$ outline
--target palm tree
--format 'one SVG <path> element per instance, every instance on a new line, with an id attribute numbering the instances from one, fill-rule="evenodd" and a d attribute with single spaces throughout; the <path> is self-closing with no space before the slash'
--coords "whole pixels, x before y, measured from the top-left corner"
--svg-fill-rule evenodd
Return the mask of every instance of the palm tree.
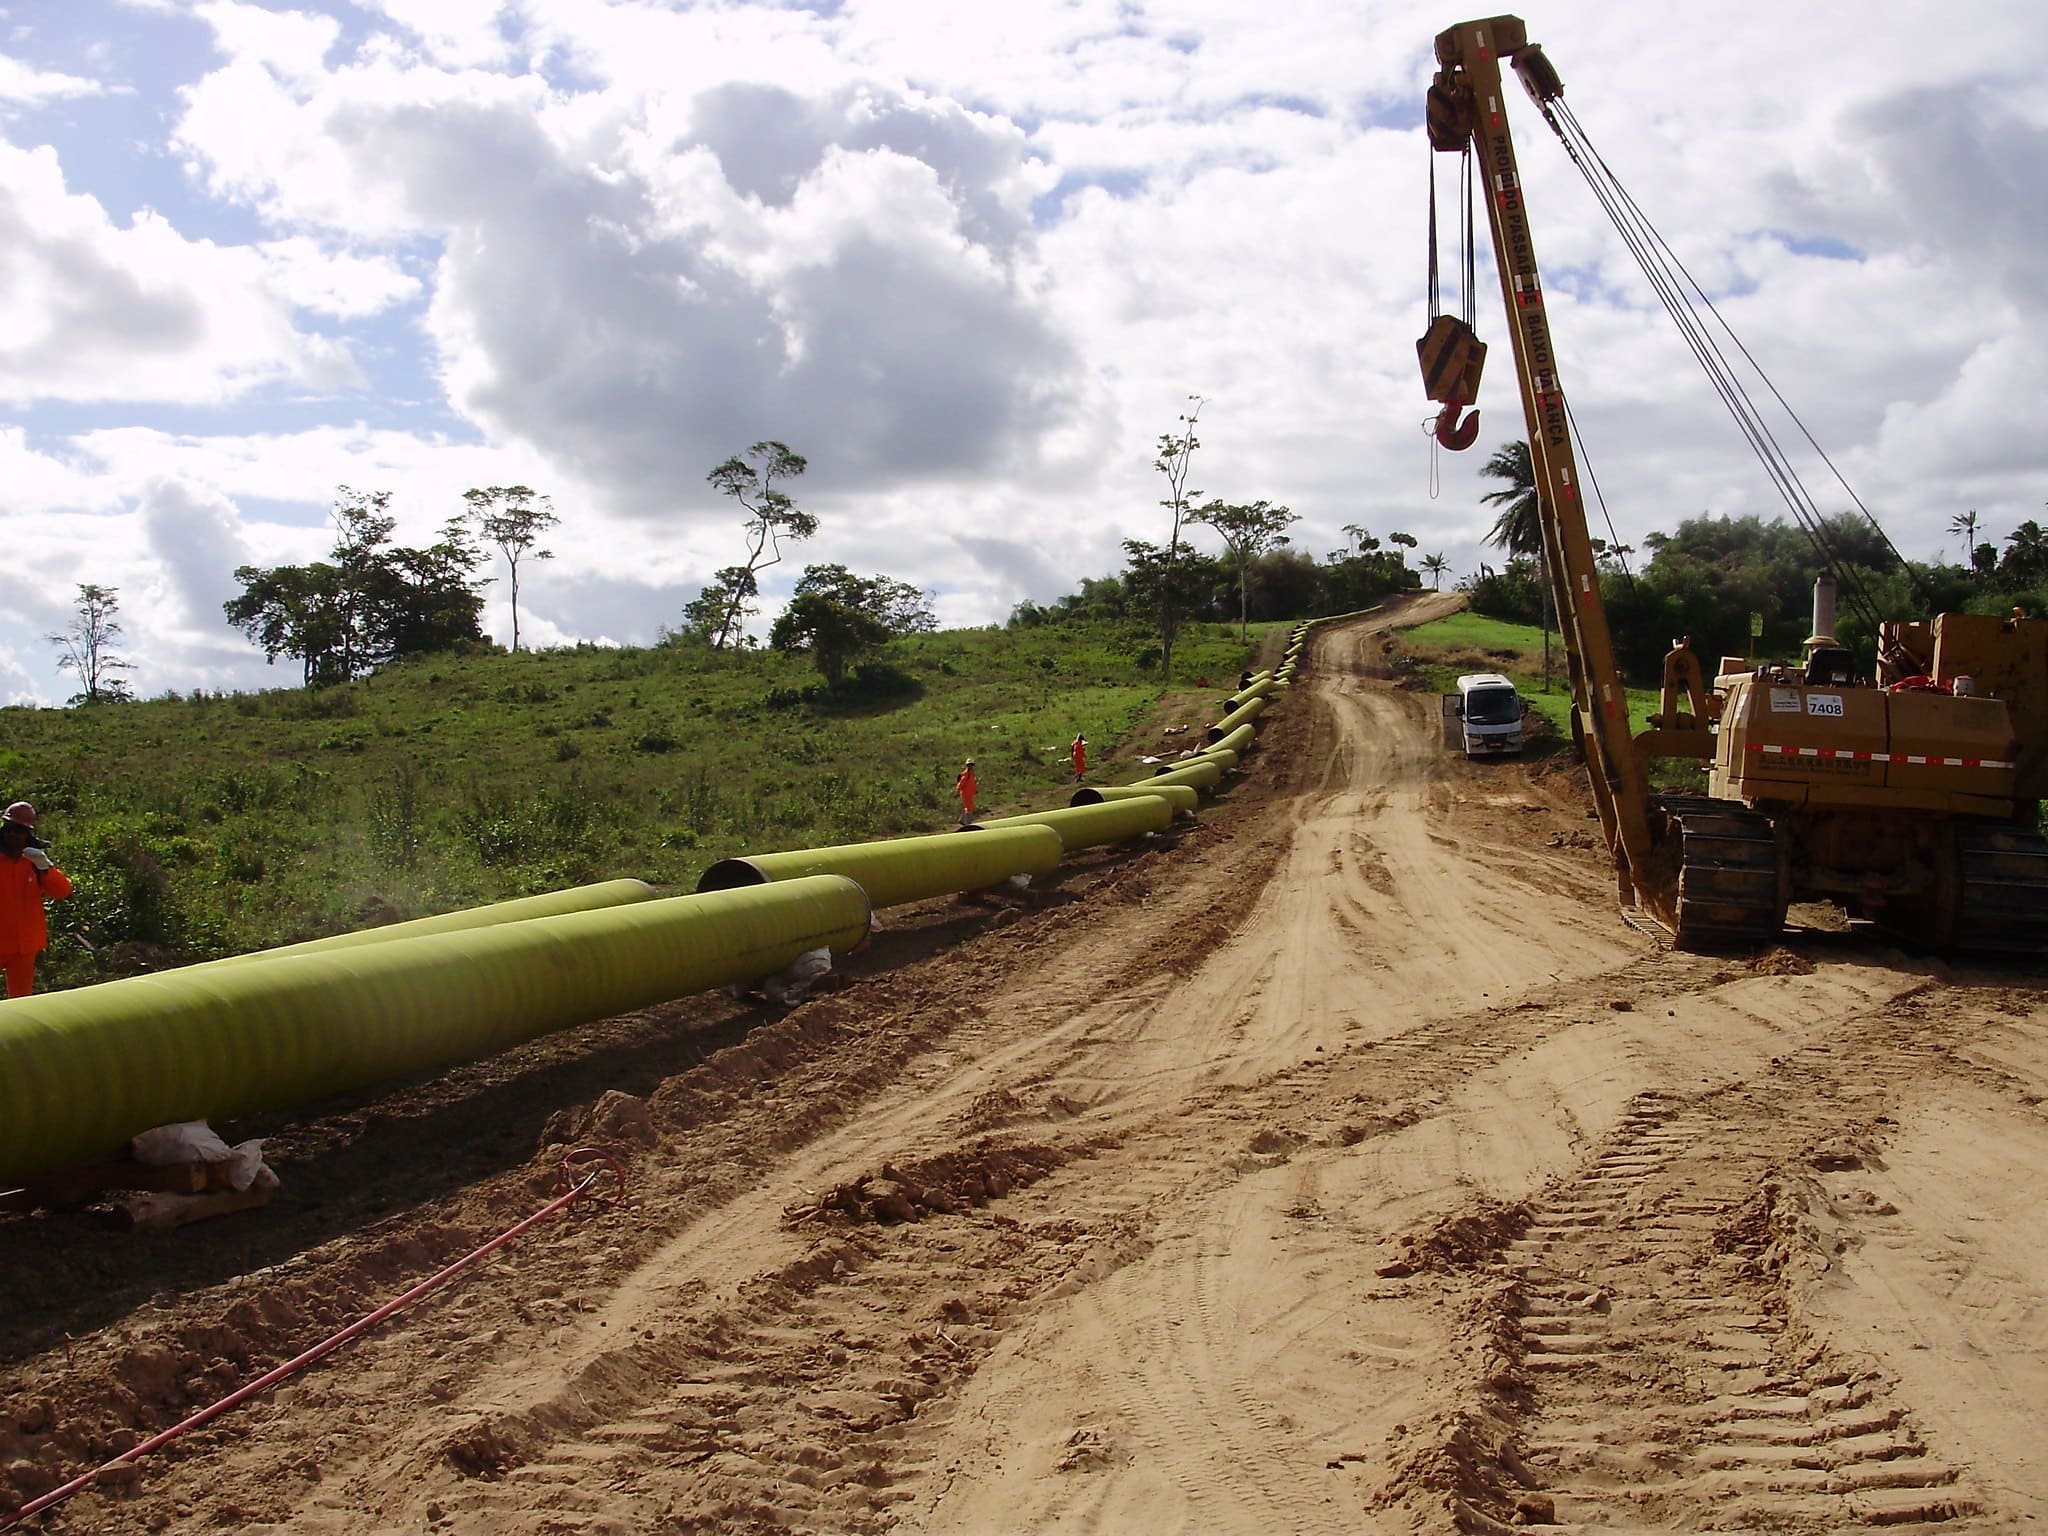
<path id="1" fill-rule="evenodd" d="M 1979 522 L 1979 514 L 1973 509 L 1967 512 L 1953 516 L 1948 525 L 1948 531 L 1962 537 L 1964 546 L 1964 558 L 1963 565 L 1966 570 L 1972 567 L 1974 559 L 1975 535 Z"/>
<path id="2" fill-rule="evenodd" d="M 1448 561 L 1442 553 L 1436 553 L 1423 557 L 1419 562 L 1420 568 L 1432 577 L 1432 591 L 1440 591 L 1441 577 L 1448 571 Z"/>
<path id="3" fill-rule="evenodd" d="M 1482 502 L 1502 509 L 1486 541 L 1506 551 L 1511 557 L 1541 557 L 1543 548 L 1538 502 L 1531 454 L 1527 440 L 1516 440 L 1496 450 L 1481 468 L 1481 475 L 1506 482 L 1504 489 L 1482 495 Z"/>
<path id="4" fill-rule="evenodd" d="M 2008 569 L 2020 583 L 2031 586 L 2048 578 L 2048 533 L 2037 520 L 2028 519 L 2007 536 L 2008 549 L 2001 569 Z"/>
<path id="5" fill-rule="evenodd" d="M 1550 591 L 1541 522 L 1540 503 L 1528 441 L 1516 439 L 1496 450 L 1481 468 L 1482 475 L 1505 482 L 1503 489 L 1482 495 L 1481 502 L 1502 508 L 1486 541 L 1504 550 L 1512 558 L 1536 558 L 1539 572 L 1541 626 L 1543 631 L 1545 690 L 1551 687 Z"/>

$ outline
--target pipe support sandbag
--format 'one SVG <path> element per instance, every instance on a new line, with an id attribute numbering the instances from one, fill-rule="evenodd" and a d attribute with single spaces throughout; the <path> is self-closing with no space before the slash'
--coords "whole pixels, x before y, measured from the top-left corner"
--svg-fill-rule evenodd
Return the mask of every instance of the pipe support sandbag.
<path id="1" fill-rule="evenodd" d="M 1058 836 L 1038 827 L 985 822 L 976 830 L 984 835 L 961 837 L 958 832 L 719 860 L 704 872 L 697 887 L 700 892 L 734 889 L 819 874 L 843 875 L 861 885 L 877 909 L 934 897 L 987 888 L 1017 875 L 1044 875 L 1056 867 L 1065 849 Z"/>
<path id="2" fill-rule="evenodd" d="M 232 965 L 446 932 L 468 930 L 586 910 L 598 910 L 655 899 L 654 887 L 639 879 L 618 879 L 401 922 L 203 962 L 207 965 Z"/>
<path id="3" fill-rule="evenodd" d="M 1070 800 L 1070 806 L 1081 806 L 1145 795 L 1156 795 L 1166 798 L 1177 812 L 1193 813 L 1197 807 L 1199 796 L 1193 786 L 1160 784 L 1155 781 L 1127 785 L 1085 786 L 1076 790 Z"/>
<path id="4" fill-rule="evenodd" d="M 866 895 L 849 879 L 824 877 L 757 889 L 680 897 L 274 960 L 262 966 L 192 968 L 0 1003 L 0 1189 L 35 1175 L 118 1153 L 130 1137 L 154 1126 L 203 1118 L 220 1122 L 487 1056 L 539 1035 L 782 970 L 811 949 L 848 953 L 866 938 L 872 917 Z"/>
<path id="5" fill-rule="evenodd" d="M 1163 796 L 1147 795 L 1139 797 L 1018 815 L 982 824 L 986 827 L 1017 827 L 1035 825 L 1054 829 L 1067 851 L 1128 840 L 1149 833 L 1168 829 L 1175 810 Z"/>

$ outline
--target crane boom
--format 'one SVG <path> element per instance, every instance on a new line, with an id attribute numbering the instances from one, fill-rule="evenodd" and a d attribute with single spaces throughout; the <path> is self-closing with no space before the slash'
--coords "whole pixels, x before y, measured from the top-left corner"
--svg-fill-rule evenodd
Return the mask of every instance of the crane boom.
<path id="1" fill-rule="evenodd" d="M 1539 107 L 1562 92 L 1560 81 L 1517 17 L 1501 16 L 1452 26 L 1435 38 L 1438 69 L 1427 98 L 1430 145 L 1437 151 L 1477 155 L 1525 418 L 1550 588 L 1565 644 L 1573 693 L 1573 733 L 1585 757 L 1603 832 L 1614 857 L 1622 901 L 1664 909 L 1669 903 L 1669 882 L 1654 877 L 1647 773 L 1631 742 L 1626 695 L 1620 680 L 1587 525 L 1566 410 L 1504 101 L 1501 60 L 1508 60 Z M 1443 420 L 1438 437 L 1451 442 Z"/>

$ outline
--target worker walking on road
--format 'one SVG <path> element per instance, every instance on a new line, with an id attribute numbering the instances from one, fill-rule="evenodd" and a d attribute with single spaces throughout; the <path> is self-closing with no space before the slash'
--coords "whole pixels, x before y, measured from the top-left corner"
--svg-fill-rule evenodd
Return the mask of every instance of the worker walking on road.
<path id="1" fill-rule="evenodd" d="M 1084 736 L 1078 733 L 1071 746 L 1071 759 L 1074 777 L 1077 782 L 1083 779 L 1087 764 L 1087 744 Z"/>
<path id="2" fill-rule="evenodd" d="M 29 802 L 17 801 L 0 813 L 0 970 L 4 970 L 8 998 L 24 997 L 32 992 L 36 956 L 48 945 L 45 900 L 63 900 L 73 892 L 72 882 L 51 860 L 42 841 L 35 834 L 36 814 Z"/>
<path id="3" fill-rule="evenodd" d="M 961 819 L 962 823 L 971 822 L 975 814 L 978 785 L 973 760 L 968 758 L 963 769 L 956 779 L 956 790 L 962 805 Z"/>

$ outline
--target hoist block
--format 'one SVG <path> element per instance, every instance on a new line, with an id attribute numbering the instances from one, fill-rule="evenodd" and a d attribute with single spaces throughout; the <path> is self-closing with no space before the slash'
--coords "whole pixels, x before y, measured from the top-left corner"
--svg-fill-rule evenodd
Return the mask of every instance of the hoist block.
<path id="1" fill-rule="evenodd" d="M 1416 344 L 1427 398 L 1445 404 L 1469 405 L 1475 403 L 1488 347 L 1465 322 L 1449 314 L 1437 315 Z"/>
<path id="2" fill-rule="evenodd" d="M 1432 150 L 1439 152 L 1456 152 L 1466 150 L 1471 142 L 1472 119 L 1470 88 L 1460 83 L 1449 83 L 1450 71 L 1442 71 L 1427 91 L 1425 112 L 1428 137 Z"/>

